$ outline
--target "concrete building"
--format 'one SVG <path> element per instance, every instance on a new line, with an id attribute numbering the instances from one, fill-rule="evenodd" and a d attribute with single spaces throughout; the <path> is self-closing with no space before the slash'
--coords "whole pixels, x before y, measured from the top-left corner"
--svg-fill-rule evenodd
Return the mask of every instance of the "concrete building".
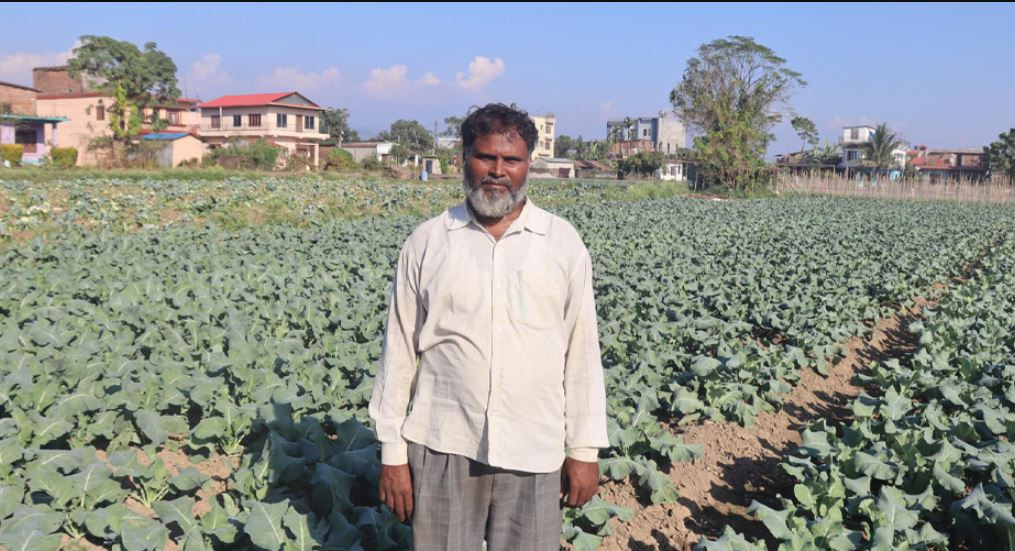
<path id="1" fill-rule="evenodd" d="M 575 162 L 569 159 L 538 157 L 530 164 L 530 175 L 537 177 L 566 178 L 575 178 Z"/>
<path id="2" fill-rule="evenodd" d="M 928 148 L 924 145 L 906 152 L 917 177 L 934 182 L 940 181 L 979 180 L 985 178 L 987 174 L 983 161 L 984 153 L 983 148 Z"/>
<path id="3" fill-rule="evenodd" d="M 90 148 L 94 139 L 112 136 L 109 111 L 114 104 L 114 97 L 94 89 L 95 83 L 89 84 L 71 77 L 67 67 L 42 67 L 33 69 L 33 84 L 38 93 L 36 100 L 36 114 L 45 117 L 63 117 L 67 119 L 61 126 L 61 147 L 75 147 L 78 151 L 78 166 L 92 166 L 101 163 L 104 151 Z M 196 133 L 200 124 L 200 116 L 197 108 L 199 100 L 187 98 L 178 98 L 160 105 L 144 109 L 143 116 L 142 133 L 149 133 L 153 130 L 152 121 L 156 118 L 163 120 L 165 125 L 160 132 L 179 133 Z"/>
<path id="4" fill-rule="evenodd" d="M 350 142 L 342 144 L 341 148 L 350 153 L 356 162 L 361 162 L 365 159 L 369 158 L 373 158 L 380 162 L 387 161 L 392 149 L 395 144 L 391 142 L 369 141 L 362 142 Z"/>
<path id="5" fill-rule="evenodd" d="M 315 167 L 319 166 L 319 144 L 330 136 L 319 131 L 319 122 L 324 109 L 297 92 L 291 92 L 224 96 L 200 105 L 201 116 L 200 135 L 208 148 L 223 147 L 228 141 L 237 140 L 253 142 L 263 138 L 293 154 L 303 157 Z"/>
<path id="6" fill-rule="evenodd" d="M 199 138 L 187 133 L 151 133 L 142 136 L 142 140 L 163 145 L 155 154 L 159 165 L 165 167 L 176 167 L 186 161 L 199 161 L 203 158 L 204 145 Z"/>
<path id="7" fill-rule="evenodd" d="M 52 147 L 60 145 L 57 129 L 57 125 L 66 121 L 65 117 L 39 116 L 37 112 L 38 89 L 13 83 L 0 82 L 0 145 L 19 144 L 23 146 L 21 164 L 38 164 L 44 160 Z"/>
<path id="8" fill-rule="evenodd" d="M 675 113 L 668 111 L 662 111 L 655 117 L 644 117 L 622 120 L 612 120 L 607 122 L 607 137 L 615 142 L 637 142 L 637 146 L 618 149 L 616 154 L 624 156 L 638 152 L 653 151 L 662 153 L 666 155 L 677 155 L 681 149 L 686 148 L 686 131 L 683 123 Z M 647 148 L 645 143 L 650 144 L 651 149 Z"/>
<path id="9" fill-rule="evenodd" d="M 869 125 L 843 127 L 842 134 L 839 139 L 839 143 L 842 153 L 842 158 L 837 168 L 851 170 L 865 168 L 870 164 L 868 161 L 867 144 L 871 141 L 876 129 Z M 892 151 L 893 162 L 891 167 L 900 172 L 905 167 L 907 156 L 907 148 L 899 147 Z"/>
<path id="10" fill-rule="evenodd" d="M 555 136 L 556 118 L 554 114 L 549 113 L 541 116 L 536 116 L 530 115 L 530 119 L 534 122 L 539 133 L 539 137 L 530 159 L 543 158 L 550 158 L 554 157 Z"/>

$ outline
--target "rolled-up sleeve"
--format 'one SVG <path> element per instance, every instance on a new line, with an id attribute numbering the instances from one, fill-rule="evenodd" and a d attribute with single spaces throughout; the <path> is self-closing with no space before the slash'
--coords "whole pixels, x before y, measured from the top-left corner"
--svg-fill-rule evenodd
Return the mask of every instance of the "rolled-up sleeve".
<path id="1" fill-rule="evenodd" d="M 588 250 L 583 246 L 576 266 L 571 274 L 568 298 L 565 307 L 565 326 L 569 332 L 564 374 L 565 396 L 565 420 L 567 456 L 580 461 L 596 461 L 598 450 L 609 446 L 606 424 L 606 406 L 604 378 L 598 336 L 596 310 L 592 280 L 592 265 Z"/>
<path id="2" fill-rule="evenodd" d="M 418 334 L 425 315 L 420 305 L 418 283 L 419 266 L 410 241 L 406 241 L 397 263 L 379 366 L 369 407 L 369 415 L 373 422 L 381 446 L 382 464 L 400 465 L 408 462 L 407 441 L 401 436 L 401 429 L 407 414 L 418 363 Z"/>

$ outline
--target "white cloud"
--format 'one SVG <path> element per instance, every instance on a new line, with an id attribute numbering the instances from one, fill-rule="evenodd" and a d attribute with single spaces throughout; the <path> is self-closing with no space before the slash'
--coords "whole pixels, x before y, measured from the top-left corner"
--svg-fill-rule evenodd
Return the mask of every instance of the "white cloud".
<path id="1" fill-rule="evenodd" d="M 371 70 L 369 74 L 369 79 L 364 83 L 363 88 L 368 94 L 376 96 L 382 96 L 391 95 L 400 91 L 404 88 L 407 83 L 406 79 L 407 69 L 406 65 L 394 65 L 388 69 L 376 68 Z"/>
<path id="2" fill-rule="evenodd" d="M 191 64 L 188 70 L 178 82 L 178 86 L 185 95 L 195 95 L 200 96 L 200 92 L 220 92 L 234 83 L 234 79 L 222 66 L 222 56 L 214 51 L 203 54 L 201 58 Z"/>
<path id="3" fill-rule="evenodd" d="M 286 90 L 309 91 L 315 90 L 338 81 L 341 76 L 340 70 L 330 67 L 319 72 L 303 72 L 295 67 L 288 66 L 277 68 L 269 74 L 258 77 L 259 83 L 265 86 L 272 86 Z"/>
<path id="4" fill-rule="evenodd" d="M 429 86 L 436 86 L 441 84 L 441 80 L 431 71 L 426 73 L 420 82 L 424 85 Z"/>
<path id="5" fill-rule="evenodd" d="M 469 65 L 468 70 L 468 76 L 461 72 L 456 73 L 456 84 L 465 90 L 476 91 L 483 89 L 490 81 L 501 76 L 505 70 L 505 65 L 502 59 L 498 58 L 492 59 L 482 56 L 476 56 Z"/>
<path id="6" fill-rule="evenodd" d="M 0 79 L 18 84 L 32 85 L 32 69 L 38 67 L 57 66 L 65 64 L 72 55 L 72 50 L 80 45 L 79 41 L 66 51 L 60 52 L 15 52 L 7 54 L 0 54 Z"/>

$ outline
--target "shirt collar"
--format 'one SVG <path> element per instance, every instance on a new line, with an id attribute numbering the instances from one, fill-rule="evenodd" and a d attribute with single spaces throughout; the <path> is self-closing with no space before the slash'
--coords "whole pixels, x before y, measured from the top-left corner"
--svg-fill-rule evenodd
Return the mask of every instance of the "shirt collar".
<path id="1" fill-rule="evenodd" d="M 540 235 L 546 235 L 549 228 L 550 218 L 548 213 L 534 204 L 531 197 L 527 197 L 526 202 L 518 218 L 511 224 L 512 228 L 520 226 L 527 230 Z M 464 202 L 449 209 L 446 219 L 446 228 L 451 231 L 463 228 L 472 223 L 479 227 L 481 227 L 465 200 Z M 508 232 L 513 231 L 509 228 Z"/>

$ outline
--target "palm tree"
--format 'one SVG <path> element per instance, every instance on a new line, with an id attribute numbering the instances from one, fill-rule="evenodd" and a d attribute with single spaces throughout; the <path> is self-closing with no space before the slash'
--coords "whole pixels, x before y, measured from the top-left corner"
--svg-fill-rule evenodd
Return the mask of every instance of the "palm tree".
<path id="1" fill-rule="evenodd" d="M 879 173 L 885 172 L 894 164 L 893 152 L 897 149 L 904 143 L 900 136 L 889 129 L 886 123 L 881 123 L 875 129 L 866 145 L 868 159 Z"/>

